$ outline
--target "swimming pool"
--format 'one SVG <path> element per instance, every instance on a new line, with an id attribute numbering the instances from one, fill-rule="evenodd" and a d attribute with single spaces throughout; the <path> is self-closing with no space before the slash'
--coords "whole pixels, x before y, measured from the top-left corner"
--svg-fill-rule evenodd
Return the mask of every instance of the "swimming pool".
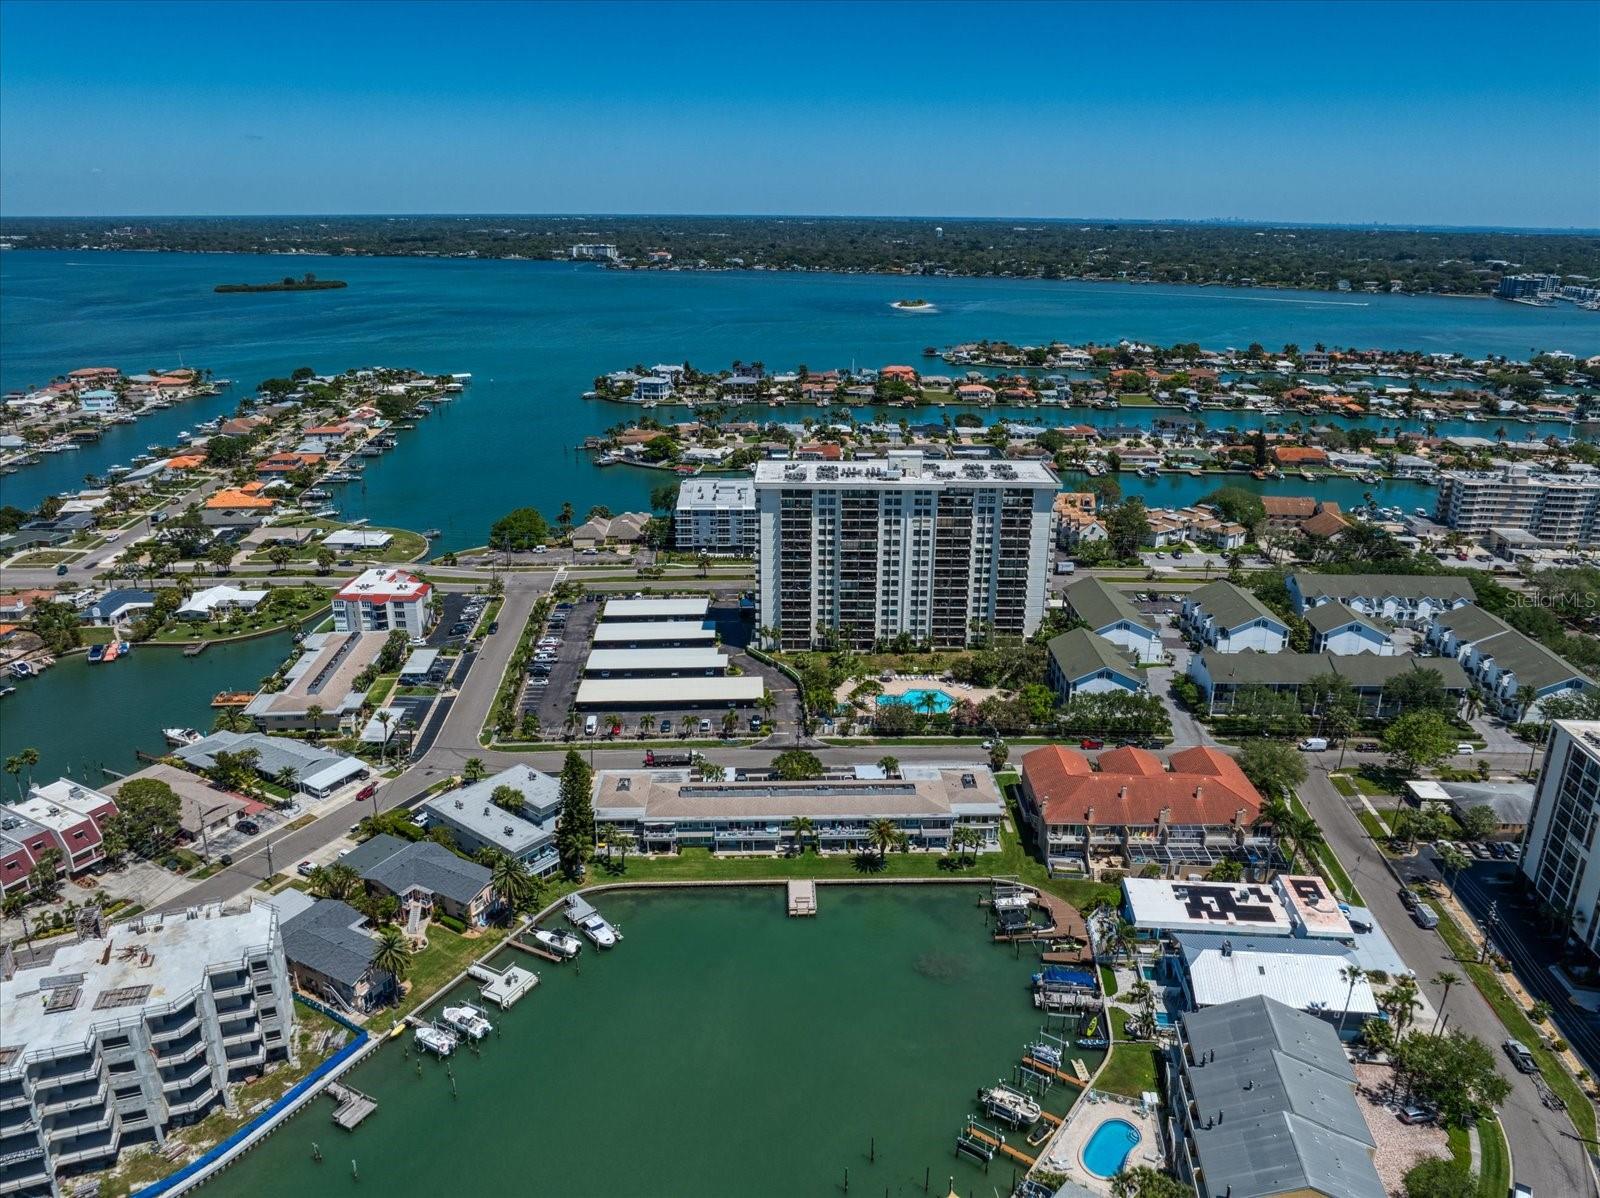
<path id="1" fill-rule="evenodd" d="M 1157 1026 L 1163 1028 L 1169 1028 L 1174 1026 L 1175 1022 L 1171 1014 L 1164 1010 L 1157 1010 L 1154 1015 L 1154 1019 Z"/>
<path id="2" fill-rule="evenodd" d="M 1082 1161 L 1085 1168 L 1094 1176 L 1105 1179 L 1115 1176 L 1123 1167 L 1142 1137 L 1140 1131 L 1133 1125 L 1124 1119 L 1109 1119 L 1096 1128 L 1082 1150 Z"/>
<path id="3" fill-rule="evenodd" d="M 941 690 L 924 688 L 908 691 L 900 695 L 879 695 L 876 701 L 878 706 L 902 705 L 924 713 L 931 711 L 936 714 L 946 713 L 954 706 L 955 700 L 947 693 Z"/>

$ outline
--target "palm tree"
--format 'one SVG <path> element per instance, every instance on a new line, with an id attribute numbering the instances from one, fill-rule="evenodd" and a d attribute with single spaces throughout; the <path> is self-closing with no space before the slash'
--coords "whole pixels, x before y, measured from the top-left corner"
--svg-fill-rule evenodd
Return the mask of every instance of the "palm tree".
<path id="1" fill-rule="evenodd" d="M 39 763 L 40 757 L 38 750 L 31 746 L 23 749 L 19 755 L 26 773 L 26 788 L 31 790 L 32 782 L 32 769 Z"/>
<path id="2" fill-rule="evenodd" d="M 1519 722 L 1526 722 L 1529 710 L 1537 697 L 1537 691 L 1532 685 L 1524 684 L 1516 688 L 1514 700 L 1519 716 Z"/>
<path id="3" fill-rule="evenodd" d="M 765 723 L 770 724 L 772 713 L 778 702 L 770 689 L 764 688 L 762 695 L 757 704 L 762 711 Z"/>
<path id="4" fill-rule="evenodd" d="M 738 717 L 736 712 L 729 710 L 724 715 L 721 722 L 721 727 L 724 738 L 728 738 L 732 736 L 737 728 L 738 722 Z"/>
<path id="5" fill-rule="evenodd" d="M 872 821 L 868 829 L 868 844 L 877 851 L 881 862 L 886 862 L 887 851 L 896 844 L 899 838 L 898 830 L 893 821 L 887 818 L 879 818 Z"/>
<path id="6" fill-rule="evenodd" d="M 293 793 L 298 782 L 299 772 L 295 766 L 286 763 L 274 776 L 274 780 L 280 787 Z"/>
<path id="7" fill-rule="evenodd" d="M 797 816 L 790 819 L 788 823 L 788 828 L 797 849 L 803 851 L 806 840 L 814 835 L 815 827 L 814 823 L 809 817 Z"/>
<path id="8" fill-rule="evenodd" d="M 23 768 L 23 764 L 20 755 L 14 755 L 5 759 L 4 766 L 5 772 L 12 775 L 18 787 L 19 795 L 19 801 L 26 798 L 20 776 Z"/>
<path id="9" fill-rule="evenodd" d="M 1448 970 L 1441 970 L 1431 978 L 1432 984 L 1441 987 L 1443 991 L 1437 1009 L 1436 1019 L 1432 1031 L 1437 1032 L 1443 1019 L 1444 1009 L 1451 989 L 1462 980 L 1459 974 Z"/>
<path id="10" fill-rule="evenodd" d="M 608 840 L 608 854 L 614 846 L 621 854 L 620 867 L 625 869 L 627 852 L 635 847 L 636 841 L 633 834 L 623 829 L 613 829 Z"/>
<path id="11" fill-rule="evenodd" d="M 508 914 L 525 909 L 532 901 L 537 892 L 537 882 L 522 861 L 502 852 L 498 853 L 491 867 L 491 890 L 495 898 Z"/>
<path id="12" fill-rule="evenodd" d="M 1275 791 L 1265 796 L 1255 825 L 1268 827 L 1272 835 L 1275 853 L 1282 858 L 1282 844 L 1285 837 L 1285 829 L 1294 816 L 1293 810 L 1281 793 Z"/>
<path id="13" fill-rule="evenodd" d="M 652 730 L 656 724 L 656 718 L 651 714 L 646 714 L 639 716 L 638 725 L 641 735 L 645 734 Z"/>
<path id="14" fill-rule="evenodd" d="M 484 762 L 479 757 L 470 757 L 464 764 L 462 772 L 463 780 L 468 783 L 474 783 L 481 780 L 487 776 L 488 771 Z"/>
<path id="15" fill-rule="evenodd" d="M 306 710 L 306 718 L 308 726 L 308 737 L 314 742 L 320 737 L 320 723 L 325 713 L 323 708 L 317 704 L 310 704 Z"/>
<path id="16" fill-rule="evenodd" d="M 401 929 L 392 925 L 388 925 L 379 929 L 374 945 L 370 965 L 374 970 L 392 975 L 398 985 L 404 982 L 410 970 L 412 953 L 408 939 Z"/>
<path id="17" fill-rule="evenodd" d="M 892 755 L 886 755 L 879 759 L 877 764 L 887 777 L 892 777 L 897 776 L 900 766 L 898 759 Z"/>
<path id="18" fill-rule="evenodd" d="M 1398 1032 L 1403 1033 L 1415 1017 L 1415 1013 L 1422 1005 L 1415 979 L 1409 976 L 1401 978 L 1380 996 L 1380 1004 L 1389 1015 Z"/>
<path id="19" fill-rule="evenodd" d="M 347 900 L 362 889 L 361 878 L 353 868 L 340 862 L 314 869 L 308 887 L 318 897 Z"/>
<path id="20" fill-rule="evenodd" d="M 1325 843 L 1320 827 L 1314 818 L 1308 814 L 1303 815 L 1297 812 L 1293 814 L 1286 831 L 1294 846 L 1296 855 L 1304 859 L 1309 869 L 1313 859 L 1312 855 Z"/>
<path id="21" fill-rule="evenodd" d="M 1365 971 L 1357 965 L 1347 964 L 1340 968 L 1340 978 L 1347 982 L 1347 998 L 1339 1017 L 1338 1028 L 1341 1036 L 1353 993 L 1354 986 L 1366 976 Z"/>
<path id="22" fill-rule="evenodd" d="M 380 763 L 386 762 L 387 748 L 390 738 L 390 725 L 394 717 L 388 708 L 378 710 L 375 717 L 382 727 L 382 739 L 380 745 Z"/>

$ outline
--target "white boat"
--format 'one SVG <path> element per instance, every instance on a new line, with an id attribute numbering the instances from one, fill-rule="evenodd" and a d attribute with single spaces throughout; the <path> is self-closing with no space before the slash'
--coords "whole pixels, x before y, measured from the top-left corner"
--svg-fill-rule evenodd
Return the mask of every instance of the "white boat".
<path id="1" fill-rule="evenodd" d="M 176 747 L 185 747 L 196 743 L 203 738 L 196 730 L 188 728 L 169 727 L 162 729 L 163 737 L 169 745 Z"/>
<path id="2" fill-rule="evenodd" d="M 598 948 L 607 949 L 615 946 L 617 939 L 615 931 L 597 911 L 578 921 L 577 926 Z"/>
<path id="3" fill-rule="evenodd" d="M 994 909 L 998 911 L 1007 910 L 1026 910 L 1030 905 L 1031 897 L 1027 892 L 1019 892 L 995 896 L 991 901 Z"/>
<path id="4" fill-rule="evenodd" d="M 457 1046 L 457 1040 L 453 1035 L 443 1029 L 432 1026 L 427 1026 L 416 1029 L 415 1040 L 418 1047 L 441 1057 L 449 1056 Z"/>
<path id="5" fill-rule="evenodd" d="M 531 935 L 536 943 L 559 956 L 569 959 L 578 955 L 583 944 L 579 938 L 570 934 L 544 929 L 535 929 Z"/>
<path id="6" fill-rule="evenodd" d="M 10 663 L 9 668 L 11 674 L 15 677 L 20 679 L 34 676 L 37 672 L 32 663 L 25 660 L 19 660 Z"/>
<path id="7" fill-rule="evenodd" d="M 1036 1060 L 1057 1069 L 1061 1068 L 1062 1054 L 1058 1047 L 1042 1042 L 1027 1044 L 1026 1054 Z"/>
<path id="8" fill-rule="evenodd" d="M 998 1084 L 980 1093 L 980 1099 L 988 1114 L 1017 1126 L 1030 1125 L 1040 1119 L 1041 1109 L 1038 1103 L 1028 1096 L 1004 1084 Z"/>
<path id="9" fill-rule="evenodd" d="M 444 1007 L 441 1013 L 442 1020 L 449 1029 L 473 1040 L 480 1040 L 492 1031 L 492 1025 L 478 1008 L 468 1003 L 455 1006 Z"/>

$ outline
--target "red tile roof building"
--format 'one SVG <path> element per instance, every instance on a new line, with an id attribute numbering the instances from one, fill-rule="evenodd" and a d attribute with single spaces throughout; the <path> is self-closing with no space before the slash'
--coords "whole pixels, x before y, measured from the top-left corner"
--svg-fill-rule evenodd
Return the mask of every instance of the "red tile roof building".
<path id="1" fill-rule="evenodd" d="M 1051 872 L 1086 873 L 1105 867 L 1137 868 L 1154 862 L 1170 873 L 1189 866 L 1199 871 L 1226 857 L 1265 861 L 1272 840 L 1251 830 L 1260 813 L 1263 800 L 1232 758 L 1214 748 L 1194 747 L 1170 754 L 1170 769 L 1154 754 L 1136 747 L 1121 747 L 1101 754 L 1098 772 L 1083 754 L 1060 746 L 1045 746 L 1022 758 L 1023 811 L 1034 827 L 1037 844 L 1046 845 Z"/>
<path id="2" fill-rule="evenodd" d="M 414 637 L 421 637 L 432 623 L 432 610 L 429 602 L 432 592 L 430 584 L 405 571 L 380 567 L 367 570 L 345 584 L 335 595 L 332 603 L 335 632 L 339 633 L 404 630 Z"/>

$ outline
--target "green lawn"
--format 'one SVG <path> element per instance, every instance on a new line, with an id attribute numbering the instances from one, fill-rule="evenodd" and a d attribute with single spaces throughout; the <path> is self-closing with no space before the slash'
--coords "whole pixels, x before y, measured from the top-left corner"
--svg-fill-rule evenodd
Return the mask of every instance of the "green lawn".
<path id="1" fill-rule="evenodd" d="M 406 998 L 398 1005 L 379 1012 L 368 1023 L 368 1029 L 379 1035 L 402 1018 L 434 998 L 442 987 L 467 968 L 470 963 L 492 950 L 506 935 L 505 929 L 494 927 L 484 929 L 474 937 L 459 935 L 434 922 L 427 928 L 428 948 L 413 956 L 409 978 L 410 988 Z"/>
<path id="2" fill-rule="evenodd" d="M 1100 965 L 1099 970 L 1103 992 L 1108 997 L 1115 996 L 1118 990 L 1114 969 L 1107 965 Z"/>
<path id="3" fill-rule="evenodd" d="M 1354 798 L 1358 792 L 1354 783 L 1347 777 L 1341 774 L 1330 774 L 1329 780 L 1337 791 L 1346 798 Z"/>
<path id="4" fill-rule="evenodd" d="M 1111 1013 L 1116 1039 L 1112 1047 L 1110 1058 L 1094 1083 L 1097 1089 L 1137 1099 L 1145 1092 L 1157 1090 L 1157 1048 L 1153 1043 L 1123 1040 L 1128 1016 L 1121 1008 L 1112 1008 Z"/>
<path id="5" fill-rule="evenodd" d="M 366 702 L 368 706 L 375 710 L 381 707 L 398 681 L 398 673 L 379 675 L 369 688 L 366 694 Z"/>
<path id="6" fill-rule="evenodd" d="M 1542 1045 L 1539 1033 L 1520 1006 L 1501 983 L 1493 966 L 1476 962 L 1477 953 L 1468 937 L 1437 901 L 1429 899 L 1428 903 L 1441 918 L 1437 930 L 1484 998 L 1494 1010 L 1509 1034 L 1527 1047 L 1537 1061 L 1546 1082 L 1566 1102 L 1568 1114 L 1580 1135 L 1593 1139 L 1596 1134 L 1596 1120 L 1594 1108 L 1562 1063 Z"/>
<path id="7" fill-rule="evenodd" d="M 1477 1191 L 1479 1198 L 1504 1198 L 1511 1186 L 1510 1160 L 1504 1135 L 1497 1121 L 1489 1118 L 1478 1124 L 1481 1163 Z M 1451 1126 L 1446 1129 L 1451 1157 L 1466 1169 L 1471 1170 L 1470 1134 L 1466 1128 Z"/>

